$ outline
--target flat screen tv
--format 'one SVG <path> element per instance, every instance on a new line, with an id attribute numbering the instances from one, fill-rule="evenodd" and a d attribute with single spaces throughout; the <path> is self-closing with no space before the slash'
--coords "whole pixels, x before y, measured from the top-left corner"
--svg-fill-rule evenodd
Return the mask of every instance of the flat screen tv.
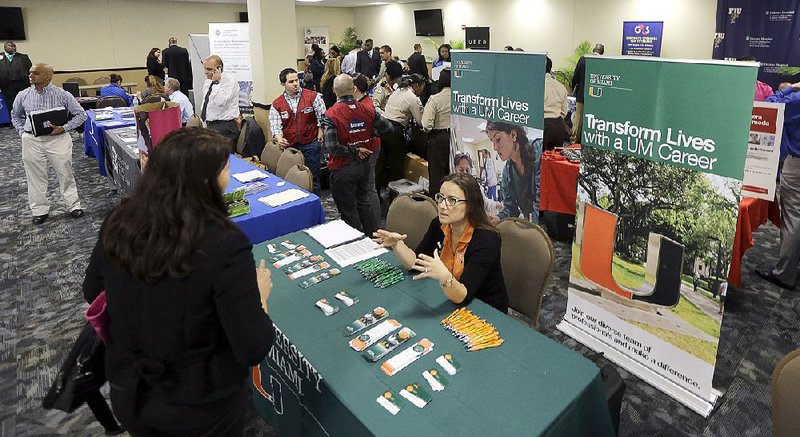
<path id="1" fill-rule="evenodd" d="M 24 40 L 26 39 L 23 19 L 21 7 L 0 7 L 0 40 Z"/>
<path id="2" fill-rule="evenodd" d="M 416 35 L 419 36 L 444 36 L 444 29 L 441 9 L 431 9 L 427 10 L 414 10 Z"/>

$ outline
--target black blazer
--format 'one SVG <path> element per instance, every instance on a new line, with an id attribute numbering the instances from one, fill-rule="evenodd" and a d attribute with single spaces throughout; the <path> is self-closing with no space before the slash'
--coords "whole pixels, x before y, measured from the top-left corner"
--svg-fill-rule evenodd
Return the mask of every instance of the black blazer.
<path id="1" fill-rule="evenodd" d="M 162 58 L 164 66 L 166 66 L 168 70 L 167 74 L 170 77 L 178 79 L 183 86 L 185 80 L 189 86 L 187 89 L 191 88 L 193 78 L 191 66 L 187 49 L 176 45 L 174 45 L 162 50 Z"/>
<path id="2" fill-rule="evenodd" d="M 147 57 L 147 65 L 148 75 L 152 75 L 162 79 L 164 79 L 164 73 L 163 69 L 165 65 L 161 63 L 155 58 Z"/>
<path id="3" fill-rule="evenodd" d="M 369 57 L 368 51 L 362 50 L 357 53 L 356 66 L 356 72 L 364 74 L 368 78 L 373 78 L 379 74 L 381 62 L 379 51 L 377 48 L 373 48 L 372 53 L 372 58 Z"/>
<path id="4" fill-rule="evenodd" d="M 467 295 L 462 305 L 468 304 L 473 298 L 477 298 L 504 313 L 508 311 L 508 298 L 501 266 L 501 241 L 499 233 L 485 229 L 476 228 L 464 256 L 464 270 L 459 281 L 466 286 Z M 438 217 L 432 220 L 426 233 L 416 250 L 417 254 L 423 253 L 433 257 L 433 251 L 443 243 L 444 236 Z"/>
<path id="5" fill-rule="evenodd" d="M 581 57 L 578 61 L 574 70 L 572 81 L 571 83 L 573 92 L 577 102 L 582 103 L 584 102 L 584 95 L 585 73 L 585 57 Z"/>
<path id="6" fill-rule="evenodd" d="M 412 74 L 417 73 L 421 75 L 427 79 L 429 76 L 427 65 L 424 55 L 420 53 L 415 52 L 409 56 L 407 61 L 409 69 Z"/>
<path id="7" fill-rule="evenodd" d="M 107 311 L 110 317 L 110 339 L 106 354 L 106 375 L 119 399 L 157 397 L 167 402 L 197 404 L 228 398 L 243 389 L 249 368 L 267 356 L 273 341 L 274 330 L 270 318 L 262 309 L 256 278 L 255 265 L 249 240 L 240 230 L 225 229 L 218 225 L 209 225 L 199 242 L 192 260 L 193 270 L 186 278 L 165 277 L 154 284 L 146 284 L 124 271 L 106 254 L 100 238 L 93 249 L 82 288 L 87 302 L 92 302 L 103 289 L 107 292 Z"/>
<path id="8" fill-rule="evenodd" d="M 0 50 L 0 84 L 6 83 L 9 81 L 28 81 L 28 77 L 29 71 L 32 65 L 30 58 L 26 54 L 18 53 L 14 55 L 12 62 L 9 62 L 2 50 Z"/>

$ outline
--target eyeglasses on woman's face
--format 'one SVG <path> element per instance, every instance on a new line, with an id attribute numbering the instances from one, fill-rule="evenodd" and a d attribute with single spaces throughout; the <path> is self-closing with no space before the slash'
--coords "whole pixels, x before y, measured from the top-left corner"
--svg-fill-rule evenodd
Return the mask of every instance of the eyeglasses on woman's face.
<path id="1" fill-rule="evenodd" d="M 448 207 L 453 207 L 460 202 L 466 202 L 466 199 L 462 199 L 452 196 L 445 196 L 441 193 L 437 193 L 434 197 L 435 202 L 440 205 L 443 203 Z"/>

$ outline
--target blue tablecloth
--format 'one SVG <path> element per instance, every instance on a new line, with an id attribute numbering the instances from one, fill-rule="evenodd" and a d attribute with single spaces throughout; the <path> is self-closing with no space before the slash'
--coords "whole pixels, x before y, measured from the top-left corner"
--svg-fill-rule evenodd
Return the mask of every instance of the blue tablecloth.
<path id="1" fill-rule="evenodd" d="M 326 221 L 319 197 L 311 193 L 305 198 L 277 207 L 272 207 L 259 201 L 258 198 L 298 187 L 288 182 L 278 188 L 277 183 L 284 180 L 263 170 L 258 169 L 266 174 L 269 174 L 269 178 L 261 181 L 269 185 L 268 190 L 246 196 L 250 203 L 251 213 L 233 218 L 232 221 L 238 224 L 249 238 L 253 244 L 259 243 L 322 223 Z M 231 174 L 246 172 L 258 168 L 232 155 L 229 161 Z M 227 191 L 229 192 L 243 185 L 231 176 Z"/>
<path id="2" fill-rule="evenodd" d="M 7 106 L 5 99 L 2 93 L 0 93 L 0 125 L 11 124 L 10 113 L 11 108 Z"/>
<path id="3" fill-rule="evenodd" d="M 112 119 L 97 121 L 96 116 L 93 110 L 86 111 L 88 117 L 84 129 L 84 151 L 86 155 L 97 159 L 99 174 L 106 177 L 105 148 L 105 130 L 135 125 L 134 119 L 130 118 L 123 118 L 118 111 L 114 111 L 114 116 Z"/>

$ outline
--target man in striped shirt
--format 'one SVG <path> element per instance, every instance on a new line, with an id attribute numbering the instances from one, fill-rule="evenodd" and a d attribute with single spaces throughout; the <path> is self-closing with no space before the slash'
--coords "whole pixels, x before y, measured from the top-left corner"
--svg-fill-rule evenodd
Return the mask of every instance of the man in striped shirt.
<path id="1" fill-rule="evenodd" d="M 32 211 L 34 224 L 42 224 L 47 220 L 49 213 L 49 203 L 47 199 L 48 179 L 48 161 L 53 166 L 58 180 L 61 195 L 69 213 L 74 218 L 82 217 L 83 213 L 72 168 L 72 140 L 68 132 L 80 126 L 88 117 L 77 101 L 69 92 L 52 85 L 53 68 L 45 64 L 36 64 L 30 68 L 29 79 L 32 86 L 20 92 L 15 100 L 11 115 L 13 125 L 21 136 L 23 162 L 27 180 L 29 204 Z M 28 115 L 33 111 L 52 109 L 58 107 L 65 107 L 72 117 L 64 126 L 52 126 L 53 130 L 50 135 L 35 137 L 32 133 L 31 121 Z"/>

